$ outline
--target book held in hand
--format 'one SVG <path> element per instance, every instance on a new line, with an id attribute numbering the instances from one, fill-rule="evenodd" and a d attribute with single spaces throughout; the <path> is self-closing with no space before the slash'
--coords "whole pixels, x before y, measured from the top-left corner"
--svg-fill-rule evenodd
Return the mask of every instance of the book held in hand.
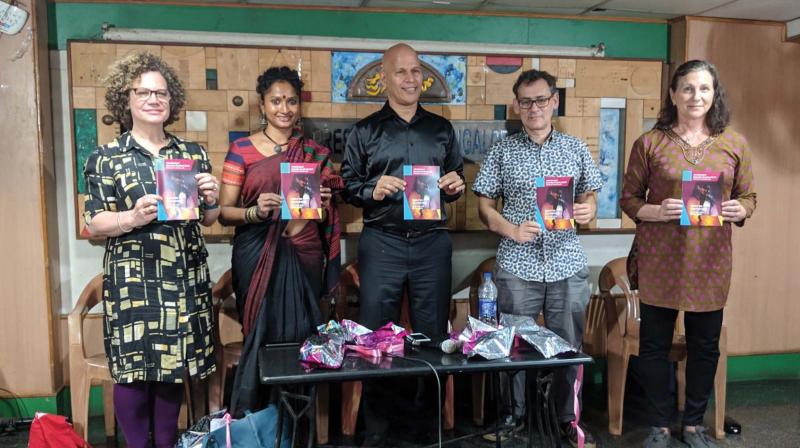
<path id="1" fill-rule="evenodd" d="M 683 170 L 682 175 L 682 198 L 683 206 L 680 221 L 682 226 L 722 226 L 724 218 L 721 214 L 722 192 L 722 183 L 723 177 L 721 172 L 713 171 L 701 171 Z"/>
<path id="2" fill-rule="evenodd" d="M 404 220 L 442 220 L 440 190 L 438 184 L 440 176 L 440 166 L 415 165 L 403 165 L 403 171 L 404 179 L 406 186 L 404 193 Z"/>
<path id="3" fill-rule="evenodd" d="M 190 159 L 170 159 L 156 158 L 154 164 L 156 179 L 157 194 L 163 199 L 158 202 L 157 218 L 159 221 L 188 220 L 199 219 L 199 198 L 197 181 L 195 177 L 197 170 L 195 161 Z"/>
<path id="4" fill-rule="evenodd" d="M 281 208 L 281 219 L 287 220 L 298 219 L 321 219 L 323 214 L 320 187 L 319 165 L 315 163 L 285 163 L 280 163 L 282 204 Z"/>
<path id="5" fill-rule="evenodd" d="M 574 182 L 572 176 L 546 176 L 544 177 L 537 177 L 535 181 L 537 206 L 536 219 L 543 231 L 549 231 L 575 229 L 575 222 L 573 217 L 574 193 Z"/>

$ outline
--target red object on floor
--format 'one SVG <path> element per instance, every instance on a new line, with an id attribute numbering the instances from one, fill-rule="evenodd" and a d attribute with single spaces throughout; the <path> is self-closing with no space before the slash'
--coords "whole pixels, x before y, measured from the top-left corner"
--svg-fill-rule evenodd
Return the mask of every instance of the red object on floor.
<path id="1" fill-rule="evenodd" d="M 90 444 L 82 439 L 74 430 L 72 426 L 64 416 L 41 413 L 36 413 L 30 428 L 28 448 L 91 448 Z"/>

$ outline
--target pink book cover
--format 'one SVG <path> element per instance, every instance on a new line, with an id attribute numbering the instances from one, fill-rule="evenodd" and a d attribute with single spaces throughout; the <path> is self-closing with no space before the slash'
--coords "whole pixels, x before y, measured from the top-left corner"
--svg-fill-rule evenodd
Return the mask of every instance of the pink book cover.
<path id="1" fill-rule="evenodd" d="M 440 166 L 414 165 L 403 165 L 404 180 L 406 184 L 404 195 L 404 220 L 442 220 L 440 189 L 438 185 L 440 175 Z"/>
<path id="2" fill-rule="evenodd" d="M 717 171 L 701 171 L 683 170 L 682 175 L 682 197 L 683 207 L 680 220 L 682 226 L 702 226 L 715 227 L 722 226 L 724 220 L 721 214 L 722 192 L 722 173 Z"/>
<path id="3" fill-rule="evenodd" d="M 158 210 L 157 217 L 159 221 L 190 220 L 199 219 L 199 202 L 197 181 L 195 177 L 197 173 L 195 161 L 190 159 L 167 159 L 157 158 L 154 163 L 156 178 L 157 193 L 162 199 L 158 204 Z"/>
<path id="4" fill-rule="evenodd" d="M 282 198 L 281 213 L 281 219 L 287 220 L 298 219 L 322 219 L 319 165 L 315 163 L 281 163 L 280 169 L 281 173 L 281 194 Z"/>
<path id="5" fill-rule="evenodd" d="M 537 208 L 536 219 L 544 231 L 563 230 L 575 229 L 575 224 L 573 211 L 574 201 L 574 185 L 573 178 L 569 176 L 546 176 L 544 177 L 537 177 L 535 182 L 536 188 Z"/>

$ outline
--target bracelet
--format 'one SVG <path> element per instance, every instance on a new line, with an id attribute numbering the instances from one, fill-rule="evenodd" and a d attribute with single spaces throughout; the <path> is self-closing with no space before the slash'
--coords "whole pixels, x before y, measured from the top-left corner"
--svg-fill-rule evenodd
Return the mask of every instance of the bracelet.
<path id="1" fill-rule="evenodd" d="M 122 234 L 131 232 L 134 228 L 132 227 L 128 229 L 127 230 L 123 228 L 121 224 L 120 217 L 122 212 L 117 212 L 116 215 L 116 220 L 118 228 L 122 233 Z"/>
<path id="2" fill-rule="evenodd" d="M 251 206 L 245 210 L 245 222 L 249 224 L 256 223 L 260 223 L 265 221 L 258 216 L 258 206 Z"/>
<path id="3" fill-rule="evenodd" d="M 211 205 L 209 205 L 204 202 L 203 201 L 204 206 L 203 207 L 204 211 L 214 210 L 215 209 L 219 208 L 219 203 L 218 201 Z"/>

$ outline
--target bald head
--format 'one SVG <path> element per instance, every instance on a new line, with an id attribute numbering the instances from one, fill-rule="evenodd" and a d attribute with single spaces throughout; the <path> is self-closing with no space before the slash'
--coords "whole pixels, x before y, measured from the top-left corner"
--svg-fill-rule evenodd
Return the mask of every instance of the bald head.
<path id="1" fill-rule="evenodd" d="M 387 96 L 391 107 L 416 107 L 421 94 L 422 80 L 422 68 L 416 51 L 410 46 L 402 42 L 387 49 L 383 56 L 382 79 L 387 92 Z"/>
<path id="2" fill-rule="evenodd" d="M 385 51 L 382 60 L 382 62 L 384 65 L 393 61 L 401 54 L 412 54 L 417 58 L 417 53 L 412 47 L 407 44 L 403 43 L 399 43 L 394 45 Z"/>

